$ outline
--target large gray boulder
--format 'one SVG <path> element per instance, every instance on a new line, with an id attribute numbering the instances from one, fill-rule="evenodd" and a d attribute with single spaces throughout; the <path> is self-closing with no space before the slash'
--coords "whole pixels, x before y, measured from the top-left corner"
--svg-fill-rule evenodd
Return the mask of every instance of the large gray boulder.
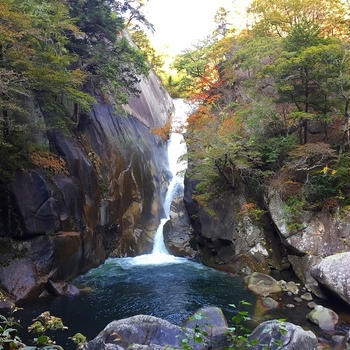
<path id="1" fill-rule="evenodd" d="M 310 290 L 318 296 L 322 298 L 322 294 L 318 287 L 318 285 L 311 273 L 311 269 L 319 263 L 322 258 L 329 256 L 341 251 L 350 251 L 350 211 L 337 209 L 332 213 L 326 210 L 319 211 L 301 210 L 300 215 L 292 215 L 287 208 L 286 201 L 281 195 L 280 191 L 272 186 L 270 186 L 266 200 L 269 212 L 282 241 L 289 251 L 288 259 L 291 264 L 294 271 L 298 277 L 306 286 Z"/>
<path id="2" fill-rule="evenodd" d="M 194 331 L 189 329 L 183 329 L 164 320 L 156 317 L 144 315 L 138 315 L 128 318 L 111 322 L 101 331 L 97 337 L 85 345 L 85 350 L 118 350 L 141 345 L 147 345 L 149 349 L 155 349 L 166 348 L 166 346 L 181 348 L 180 343 L 181 339 L 188 339 L 188 344 L 193 346 L 193 350 L 204 350 L 209 348 L 205 341 L 199 344 L 193 344 Z"/>
<path id="3" fill-rule="evenodd" d="M 349 267 L 350 259 L 350 251 L 345 253 L 340 253 L 333 255 L 327 257 L 321 260 L 321 262 L 314 267 L 311 271 L 312 276 L 321 284 L 333 292 L 348 304 L 350 304 L 350 271 Z"/>
<path id="4" fill-rule="evenodd" d="M 317 325 L 322 329 L 327 331 L 331 331 L 335 330 L 335 328 L 339 320 L 339 318 L 337 314 L 332 310 L 327 308 L 320 305 L 317 305 L 308 315 L 307 313 L 307 318 L 313 323 Z"/>
<path id="5" fill-rule="evenodd" d="M 30 260 L 25 258 L 21 258 L 10 262 L 10 264 L 4 267 L 0 267 L 0 276 L 1 286 L 17 301 L 25 299 L 29 299 L 37 297 L 44 290 L 46 281 L 44 277 L 41 278 L 37 276 L 37 273 L 35 267 Z"/>
<path id="6" fill-rule="evenodd" d="M 248 348 L 252 350 L 261 350 L 265 349 L 274 350 L 316 350 L 318 343 L 317 339 L 314 333 L 310 331 L 306 331 L 301 327 L 288 322 L 280 322 L 276 320 L 272 320 L 261 323 L 258 327 L 256 327 L 249 337 L 249 340 L 256 340 L 257 344 Z"/>
<path id="7" fill-rule="evenodd" d="M 174 199 L 171 204 L 170 213 L 170 220 L 168 220 L 164 226 L 163 230 L 164 236 L 164 242 L 169 252 L 176 256 L 187 257 L 193 258 L 198 254 L 191 245 L 191 241 L 193 241 L 194 236 L 194 232 L 191 226 L 189 217 L 185 208 L 182 196 L 179 196 Z"/>

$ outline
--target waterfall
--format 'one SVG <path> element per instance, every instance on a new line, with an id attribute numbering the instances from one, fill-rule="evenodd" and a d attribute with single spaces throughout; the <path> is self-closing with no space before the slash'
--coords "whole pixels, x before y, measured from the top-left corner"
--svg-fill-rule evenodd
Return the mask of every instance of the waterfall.
<path id="1" fill-rule="evenodd" d="M 164 212 L 166 217 L 161 219 L 160 223 L 155 233 L 152 253 L 139 256 L 132 259 L 132 264 L 135 265 L 158 264 L 169 263 L 177 263 L 182 262 L 187 259 L 182 258 L 178 258 L 169 254 L 164 244 L 163 229 L 165 223 L 169 220 L 170 208 L 172 202 L 174 198 L 183 195 L 184 185 L 184 173 L 187 167 L 187 161 L 181 158 L 186 154 L 187 150 L 183 136 L 178 129 L 184 125 L 189 111 L 189 106 L 181 99 L 174 100 L 175 112 L 172 122 L 172 126 L 170 136 L 167 144 L 167 148 L 169 168 L 171 174 L 171 178 L 164 201 L 163 206 Z"/>

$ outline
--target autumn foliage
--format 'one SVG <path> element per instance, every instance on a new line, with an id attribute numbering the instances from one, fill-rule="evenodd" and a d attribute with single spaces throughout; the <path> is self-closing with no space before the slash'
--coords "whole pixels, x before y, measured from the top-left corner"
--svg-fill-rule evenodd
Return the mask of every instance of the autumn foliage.
<path id="1" fill-rule="evenodd" d="M 151 133 L 160 137 L 161 137 L 161 139 L 165 141 L 166 140 L 169 138 L 170 130 L 171 129 L 172 117 L 170 117 L 163 127 L 159 128 L 155 128 L 151 129 Z"/>
<path id="2" fill-rule="evenodd" d="M 30 153 L 30 159 L 33 164 L 37 167 L 43 169 L 47 171 L 52 175 L 69 175 L 68 171 L 66 167 L 66 163 L 65 160 L 51 153 L 43 151 L 39 151 L 35 152 Z"/>

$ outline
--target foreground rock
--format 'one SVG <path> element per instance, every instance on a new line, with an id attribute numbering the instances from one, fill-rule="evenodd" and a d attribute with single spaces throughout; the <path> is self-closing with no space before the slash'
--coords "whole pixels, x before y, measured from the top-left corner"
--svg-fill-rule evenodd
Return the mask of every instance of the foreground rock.
<path id="1" fill-rule="evenodd" d="M 350 271 L 349 267 L 350 259 L 350 251 L 345 253 L 341 253 L 329 256 L 325 258 L 311 270 L 312 276 L 321 284 L 330 290 L 348 304 L 350 305 Z"/>
<path id="2" fill-rule="evenodd" d="M 282 291 L 281 287 L 280 286 L 276 280 L 272 277 L 268 275 L 261 273 L 255 272 L 249 276 L 248 276 L 244 279 L 247 284 L 248 289 L 261 296 L 268 296 L 269 294 L 278 293 Z"/>
<path id="3" fill-rule="evenodd" d="M 333 331 L 338 323 L 339 319 L 338 315 L 333 311 L 332 310 L 327 308 L 320 305 L 317 305 L 307 316 L 308 319 L 312 322 L 317 325 L 322 329 L 328 331 Z"/>
<path id="4" fill-rule="evenodd" d="M 185 257 L 189 257 L 193 258 L 198 254 L 192 247 L 194 240 L 194 231 L 190 224 L 190 220 L 188 216 L 187 212 L 185 208 L 182 196 L 178 196 L 180 197 L 175 198 L 171 204 L 170 213 L 170 220 L 165 223 L 163 230 L 164 238 L 164 242 L 169 252 L 176 256 Z"/>
<path id="5" fill-rule="evenodd" d="M 281 323 L 276 320 L 272 320 L 261 323 L 252 333 L 249 337 L 250 340 L 257 340 L 257 345 L 248 348 L 252 350 L 261 350 L 265 349 L 274 350 L 316 350 L 318 342 L 316 337 L 313 332 L 303 330 L 301 327 L 288 322 Z M 281 342 L 282 345 L 277 344 L 276 340 Z"/>
<path id="6" fill-rule="evenodd" d="M 202 307 L 184 323 L 183 327 L 190 329 L 195 329 L 195 327 L 199 327 L 200 331 L 204 331 L 208 333 L 208 338 L 212 346 L 216 349 L 220 348 L 224 348 L 227 343 L 227 336 L 226 334 L 228 326 L 227 321 L 221 309 L 217 307 Z"/>
<path id="7" fill-rule="evenodd" d="M 137 348 L 158 349 L 164 349 L 167 347 L 179 347 L 181 339 L 188 339 L 188 343 L 195 350 L 204 350 L 209 348 L 205 341 L 199 344 L 193 344 L 192 340 L 194 335 L 194 331 L 189 329 L 184 330 L 180 327 L 172 324 L 167 321 L 156 317 L 143 315 L 139 315 L 109 323 L 99 334 L 96 338 L 86 344 L 84 350 L 122 350 L 132 346 Z"/>

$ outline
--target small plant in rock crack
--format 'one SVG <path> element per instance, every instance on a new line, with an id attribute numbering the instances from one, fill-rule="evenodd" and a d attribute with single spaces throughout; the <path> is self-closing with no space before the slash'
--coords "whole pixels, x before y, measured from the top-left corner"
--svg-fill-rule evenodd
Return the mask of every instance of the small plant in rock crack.
<path id="1" fill-rule="evenodd" d="M 14 318 L 13 314 L 20 309 L 17 308 L 11 308 L 10 316 L 6 317 L 0 314 L 0 350 L 18 349 L 23 346 L 20 339 L 17 335 L 17 329 L 20 325 Z"/>
<path id="2" fill-rule="evenodd" d="M 277 320 L 279 324 L 279 328 L 275 331 L 273 331 L 274 334 L 271 334 L 271 340 L 269 344 L 262 344 L 260 348 L 262 350 L 282 350 L 284 347 L 283 341 L 283 337 L 287 332 L 286 326 L 285 323 L 286 319 L 280 318 L 282 319 L 277 319 Z M 269 329 L 265 329 L 264 328 L 263 333 L 267 333 L 271 332 Z"/>
<path id="3" fill-rule="evenodd" d="M 203 319 L 207 318 L 201 313 L 195 313 L 194 315 L 190 316 L 188 320 L 191 322 L 194 322 L 193 332 L 188 332 L 188 330 L 184 329 L 186 337 L 180 340 L 181 349 L 186 350 L 192 350 L 196 344 L 203 344 L 203 345 L 207 342 L 207 338 L 212 327 L 209 323 L 203 323 Z"/>
<path id="4" fill-rule="evenodd" d="M 245 326 L 246 322 L 250 321 L 251 319 L 248 312 L 249 311 L 237 310 L 237 313 L 231 318 L 232 326 L 227 329 L 227 338 L 229 345 L 226 349 L 229 350 L 247 350 L 253 348 L 257 344 L 257 340 L 250 340 L 249 335 L 251 331 Z M 251 305 L 248 301 L 241 300 L 239 303 L 240 307 L 245 306 L 249 306 Z M 237 309 L 237 306 L 233 304 L 229 304 L 230 307 Z"/>

